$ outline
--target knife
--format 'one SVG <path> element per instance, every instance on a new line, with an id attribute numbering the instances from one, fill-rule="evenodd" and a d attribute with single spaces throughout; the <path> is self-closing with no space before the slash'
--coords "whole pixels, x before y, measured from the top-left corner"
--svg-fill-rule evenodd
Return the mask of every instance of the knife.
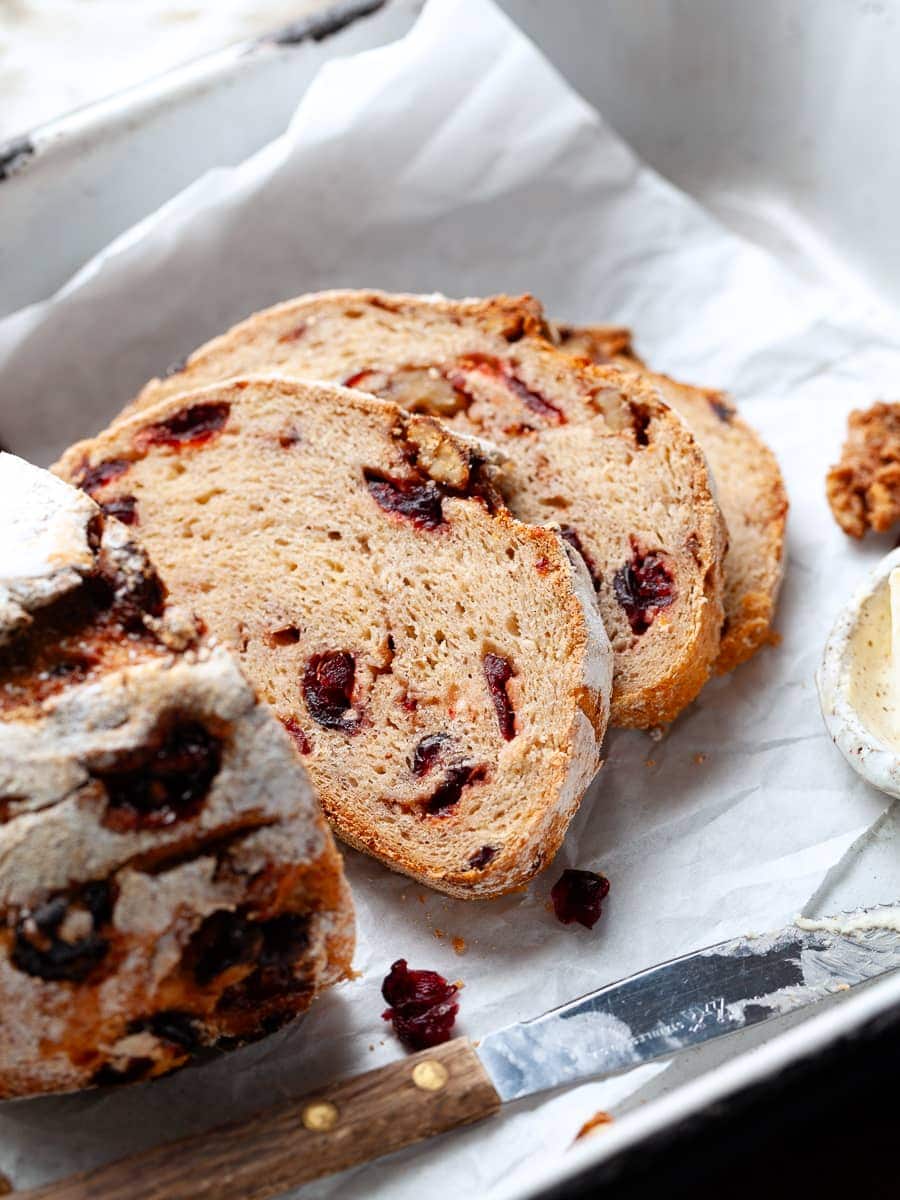
<path id="1" fill-rule="evenodd" d="M 884 906 L 817 922 L 802 922 L 772 934 L 738 937 L 670 961 L 597 990 L 536 1017 L 492 1032 L 476 1043 L 459 1038 L 313 1092 L 255 1116 L 35 1189 L 15 1194 L 22 1200 L 267 1200 L 313 1180 L 391 1153 L 421 1140 L 491 1116 L 505 1104 L 551 1089 L 605 1077 L 810 1005 L 900 967 L 900 924 L 896 907 Z"/>

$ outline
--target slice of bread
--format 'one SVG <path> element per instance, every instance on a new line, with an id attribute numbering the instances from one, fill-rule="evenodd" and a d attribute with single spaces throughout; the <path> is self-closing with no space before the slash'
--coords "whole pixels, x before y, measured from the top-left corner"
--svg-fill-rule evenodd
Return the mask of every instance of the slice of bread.
<path id="1" fill-rule="evenodd" d="M 354 916 L 338 853 L 291 741 L 265 705 L 259 703 L 229 651 L 204 638 L 193 617 L 166 602 L 165 588 L 124 525 L 102 514 L 89 496 L 8 454 L 1 454 L 0 473 L 4 526 L 0 534 L 0 928 L 0 1098 L 149 1078 L 179 1067 L 200 1051 L 259 1038 L 304 1011 L 318 992 L 350 973 Z"/>
<path id="2" fill-rule="evenodd" d="M 466 898 L 495 895 L 523 884 L 553 856 L 598 765 L 611 688 L 611 654 L 583 564 L 556 532 L 523 524 L 509 515 L 495 493 L 491 451 L 449 433 L 439 422 L 347 389 L 275 379 L 242 380 L 169 399 L 67 452 L 57 470 L 107 503 L 131 505 L 137 531 L 165 573 L 174 595 L 198 611 L 213 632 L 237 649 L 247 672 L 296 740 L 327 815 L 344 840 L 439 890 Z M 125 465 L 107 482 L 110 462 Z"/>
<path id="3" fill-rule="evenodd" d="M 725 623 L 716 667 L 719 672 L 728 672 L 777 639 L 771 630 L 783 572 L 785 529 L 788 507 L 787 495 L 776 458 L 764 441 L 741 417 L 733 404 L 723 392 L 686 385 L 647 369 L 634 352 L 629 330 L 613 326 L 570 327 L 557 326 L 558 344 L 567 351 L 599 364 L 611 364 L 636 372 L 658 388 L 665 401 L 687 421 L 710 464 L 718 498 L 729 532 L 729 546 L 725 561 Z"/>
<path id="4" fill-rule="evenodd" d="M 452 302 L 439 297 L 403 296 L 361 291 L 324 293 L 298 299 L 256 315 L 193 354 L 180 374 L 150 383 L 127 413 L 191 386 L 250 371 L 273 370 L 296 377 L 324 379 L 366 389 L 414 411 L 439 416 L 455 429 L 500 443 L 511 462 L 505 493 L 512 512 L 530 523 L 558 522 L 585 559 L 595 583 L 601 612 L 615 652 L 612 723 L 646 728 L 670 721 L 698 694 L 718 653 L 722 618 L 722 559 L 727 535 L 712 493 L 705 460 L 683 423 L 661 402 L 657 390 L 629 373 L 576 362 L 550 345 L 540 306 L 531 298 Z"/>

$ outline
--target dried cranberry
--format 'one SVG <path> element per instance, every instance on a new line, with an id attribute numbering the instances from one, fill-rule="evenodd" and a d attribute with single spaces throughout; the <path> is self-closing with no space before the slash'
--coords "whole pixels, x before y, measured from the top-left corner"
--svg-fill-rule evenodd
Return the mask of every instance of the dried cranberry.
<path id="1" fill-rule="evenodd" d="M 145 1031 L 160 1039 L 180 1047 L 192 1054 L 202 1048 L 200 1019 L 196 1015 L 180 1010 L 164 1010 L 155 1013 L 148 1017 L 136 1019 L 129 1024 L 128 1029 L 129 1034 L 139 1033 Z"/>
<path id="2" fill-rule="evenodd" d="M 483 668 L 489 690 L 495 709 L 501 733 L 504 739 L 510 741 L 515 735 L 515 713 L 508 695 L 507 686 L 514 673 L 509 660 L 495 653 L 486 653 L 483 659 Z"/>
<path id="3" fill-rule="evenodd" d="M 114 498 L 102 504 L 101 508 L 105 515 L 113 517 L 122 523 L 130 526 L 138 523 L 137 507 L 137 501 L 135 496 L 129 494 Z"/>
<path id="4" fill-rule="evenodd" d="M 670 606 L 675 598 L 675 582 L 672 573 L 662 556 L 655 552 L 643 552 L 636 539 L 631 538 L 633 556 L 631 562 L 624 564 L 615 574 L 613 581 L 614 594 L 627 615 L 632 631 L 639 635 L 645 633 L 652 623 L 657 611 Z"/>
<path id="5" fill-rule="evenodd" d="M 454 984 L 450 984 L 438 973 L 427 970 L 409 970 L 405 959 L 394 961 L 382 985 L 382 996 L 390 1007 L 382 1014 L 383 1020 L 390 1020 L 400 1041 L 411 1050 L 421 1050 L 443 1043 L 449 1039 L 460 1006 L 455 998 L 459 988 Z"/>
<path id="6" fill-rule="evenodd" d="M 410 762 L 410 768 L 413 774 L 418 777 L 428 773 L 440 757 L 444 749 L 451 740 L 448 734 L 442 733 L 425 735 L 417 744 L 413 752 Z"/>
<path id="7" fill-rule="evenodd" d="M 556 424 L 564 424 L 566 419 L 563 412 L 539 393 L 528 387 L 515 373 L 509 364 L 502 362 L 497 357 L 481 353 L 472 353 L 461 358 L 458 362 L 458 370 L 464 373 L 475 371 L 487 375 L 502 383 L 521 400 L 532 411 Z M 460 385 L 451 375 L 451 380 L 456 386 Z"/>
<path id="8" fill-rule="evenodd" d="M 21 915 L 16 925 L 11 960 L 16 968 L 30 975 L 49 981 L 82 982 L 108 954 L 109 940 L 98 931 L 111 919 L 113 898 L 109 885 L 103 882 L 87 884 L 77 890 L 55 895 L 32 911 Z M 64 928 L 67 918 L 75 918 L 79 914 L 89 917 L 91 929 L 81 936 L 70 940 Z"/>
<path id="9" fill-rule="evenodd" d="M 249 921 L 241 912 L 217 911 L 206 918 L 191 938 L 185 957 L 192 968 L 195 979 L 203 987 L 223 972 L 237 965 L 256 962 L 263 946 L 263 934 L 260 924 Z"/>
<path id="10" fill-rule="evenodd" d="M 245 978 L 227 988 L 217 1005 L 217 1010 L 256 1008 L 272 999 L 306 990 L 309 986 L 309 980 L 296 974 L 297 967 L 309 945 L 309 919 L 307 915 L 288 912 L 251 926 L 259 935 L 258 950 L 255 956 L 256 968 Z"/>
<path id="11" fill-rule="evenodd" d="M 417 528 L 433 530 L 443 524 L 442 493 L 438 486 L 431 480 L 392 478 L 366 468 L 363 473 L 370 493 L 377 504 L 385 511 L 395 513 L 410 520 Z"/>
<path id="12" fill-rule="evenodd" d="M 299 753 L 303 755 L 311 754 L 312 746 L 308 736 L 294 718 L 281 718 L 284 727 L 293 740 Z"/>
<path id="13" fill-rule="evenodd" d="M 567 525 L 560 527 L 560 533 L 564 540 L 580 554 L 586 566 L 596 593 L 600 591 L 602 580 L 594 562 L 584 548 L 579 535 L 573 527 Z"/>
<path id="14" fill-rule="evenodd" d="M 429 815 L 443 817 L 449 815 L 449 811 L 459 802 L 463 789 L 469 784 L 483 780 L 486 775 L 486 768 L 482 766 L 460 765 L 448 768 L 445 778 L 425 804 L 425 812 Z"/>
<path id="15" fill-rule="evenodd" d="M 610 889 L 609 881 L 602 875 L 589 871 L 573 869 L 566 869 L 551 889 L 551 898 L 556 916 L 564 925 L 576 922 L 589 929 L 593 927 L 601 915 L 603 902 Z"/>
<path id="16" fill-rule="evenodd" d="M 198 404 L 179 410 L 167 418 L 144 428 L 137 439 L 141 445 L 162 445 L 176 447 L 201 444 L 208 441 L 223 429 L 230 413 L 230 404 L 222 401 Z"/>
<path id="17" fill-rule="evenodd" d="M 317 723 L 325 727 L 353 734 L 359 727 L 359 717 L 352 713 L 352 699 L 355 681 L 355 659 L 353 654 L 347 651 L 328 651 L 313 656 L 309 659 L 304 672 L 302 688 L 310 715 Z"/>
<path id="18" fill-rule="evenodd" d="M 721 397 L 714 395 L 710 395 L 708 399 L 710 406 L 717 417 L 724 423 L 729 424 L 733 421 L 734 415 L 734 409 L 725 401 Z"/>
<path id="19" fill-rule="evenodd" d="M 92 774 L 103 782 L 108 796 L 107 807 L 103 822 L 106 827 L 118 832 L 165 827 L 197 814 L 221 765 L 221 742 L 197 722 L 174 723 L 153 745 L 124 753 L 112 767 L 94 770 Z"/>
<path id="20" fill-rule="evenodd" d="M 468 864 L 469 868 L 476 870 L 480 870 L 487 866 L 495 857 L 497 853 L 496 847 L 485 845 L 475 852 L 470 858 Z"/>
<path id="21" fill-rule="evenodd" d="M 259 960 L 261 967 L 277 967 L 292 966 L 309 945 L 309 915 L 293 912 L 284 912 L 262 923 L 263 939 L 263 947 Z"/>
<path id="22" fill-rule="evenodd" d="M 132 464 L 128 460 L 116 459 L 110 459 L 91 467 L 84 466 L 78 481 L 79 488 L 91 495 L 128 470 Z"/>

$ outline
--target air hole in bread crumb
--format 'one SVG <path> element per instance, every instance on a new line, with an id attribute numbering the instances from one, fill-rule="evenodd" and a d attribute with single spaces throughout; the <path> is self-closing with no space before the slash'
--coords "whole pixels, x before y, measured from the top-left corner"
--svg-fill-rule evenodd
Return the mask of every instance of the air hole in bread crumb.
<path id="1" fill-rule="evenodd" d="M 293 625 L 289 625 L 282 628 L 274 630 L 270 633 L 269 638 L 271 644 L 275 646 L 285 646 L 295 644 L 299 642 L 300 634 L 299 630 Z"/>
<path id="2" fill-rule="evenodd" d="M 516 637 L 521 637 L 521 627 L 517 616 L 515 613 L 511 613 L 506 617 L 505 627 L 509 633 Z"/>
<path id="3" fill-rule="evenodd" d="M 342 540 L 342 535 L 340 531 L 334 530 L 330 530 L 327 535 L 329 540 L 336 541 Z"/>

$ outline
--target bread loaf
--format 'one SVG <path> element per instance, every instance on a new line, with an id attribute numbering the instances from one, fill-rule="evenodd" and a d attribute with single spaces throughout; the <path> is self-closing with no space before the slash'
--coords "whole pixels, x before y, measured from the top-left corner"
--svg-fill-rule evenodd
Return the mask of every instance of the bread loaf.
<path id="1" fill-rule="evenodd" d="M 167 602 L 165 587 L 127 527 L 101 511 L 89 496 L 8 454 L 1 454 L 0 476 L 4 523 L 0 536 L 0 1005 L 0 1098 L 142 1079 L 167 1072 L 207 1049 L 227 1047 L 262 1036 L 302 1012 L 322 989 L 348 975 L 353 947 L 353 915 L 339 857 L 289 737 L 255 696 L 229 651 L 204 636 L 191 614 Z"/>

